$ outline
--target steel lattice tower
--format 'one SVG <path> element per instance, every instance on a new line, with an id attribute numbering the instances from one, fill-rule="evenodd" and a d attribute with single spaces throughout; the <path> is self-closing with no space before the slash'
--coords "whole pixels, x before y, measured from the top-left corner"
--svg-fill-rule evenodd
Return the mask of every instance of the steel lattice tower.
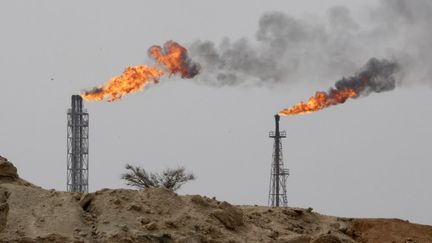
<path id="1" fill-rule="evenodd" d="M 272 207 L 281 207 L 279 206 L 287 207 L 288 203 L 287 201 L 286 186 L 286 180 L 289 174 L 289 170 L 284 168 L 282 150 L 282 146 L 281 139 L 286 137 L 286 131 L 279 131 L 279 122 L 280 116 L 275 114 L 275 131 L 271 131 L 269 134 L 269 137 L 274 139 L 273 162 L 272 161 L 270 180 L 269 192 L 268 205 Z"/>
<path id="2" fill-rule="evenodd" d="M 88 165 L 89 159 L 88 155 L 89 141 L 89 116 L 86 109 L 83 109 L 83 101 L 80 95 L 73 95 L 72 98 L 71 108 L 67 112 L 67 192 L 88 192 Z"/>

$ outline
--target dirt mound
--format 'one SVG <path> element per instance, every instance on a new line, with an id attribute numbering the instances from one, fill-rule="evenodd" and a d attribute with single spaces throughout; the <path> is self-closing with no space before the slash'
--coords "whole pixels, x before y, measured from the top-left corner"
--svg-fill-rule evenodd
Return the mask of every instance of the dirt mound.
<path id="1" fill-rule="evenodd" d="M 389 220 L 378 221 L 356 220 L 326 216 L 314 213 L 312 209 L 288 208 L 273 208 L 258 206 L 236 206 L 198 195 L 180 196 L 170 191 L 159 189 L 134 190 L 116 189 L 105 189 L 92 193 L 69 193 L 43 189 L 17 178 L 0 181 L 0 242 L 186 242 L 279 242 L 294 243 L 313 242 L 317 243 L 384 242 L 389 239 L 399 243 L 409 239 L 413 242 L 432 242 L 432 227 L 415 225 L 402 221 L 394 221 L 394 225 L 388 225 Z M 376 238 L 380 235 L 385 235 L 395 229 L 396 238 Z M 0 168 L 10 168 L 0 172 L 1 175 L 11 172 L 10 166 Z"/>
<path id="2" fill-rule="evenodd" d="M 424 242 L 432 242 L 432 227 L 423 225 L 409 223 L 408 221 L 404 221 L 399 219 L 356 219 L 353 223 L 353 227 L 359 234 L 359 241 L 364 242 Z"/>

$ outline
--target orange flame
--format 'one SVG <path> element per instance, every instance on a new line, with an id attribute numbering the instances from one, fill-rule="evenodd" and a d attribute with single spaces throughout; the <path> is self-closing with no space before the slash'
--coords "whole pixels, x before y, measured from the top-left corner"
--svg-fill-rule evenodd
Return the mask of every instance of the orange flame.
<path id="1" fill-rule="evenodd" d="M 356 97 L 359 95 L 354 89 L 348 88 L 340 90 L 331 89 L 328 93 L 320 91 L 316 92 L 314 96 L 310 97 L 307 102 L 301 102 L 295 105 L 290 108 L 284 109 L 277 114 L 285 116 L 310 113 L 318 111 L 330 106 L 344 103 L 348 98 Z"/>
<path id="2" fill-rule="evenodd" d="M 165 66 L 169 70 L 170 74 L 175 74 L 180 73 L 182 78 L 190 78 L 191 75 L 196 75 L 193 73 L 191 73 L 191 69 L 188 65 L 188 62 L 184 62 L 187 58 L 186 54 L 187 50 L 176 42 L 169 41 L 165 45 L 165 55 L 163 49 L 159 46 L 152 46 L 149 50 L 149 54 L 160 64 Z"/>
<path id="3" fill-rule="evenodd" d="M 165 74 L 166 69 L 170 75 L 181 74 L 181 78 L 192 78 L 199 73 L 200 66 L 197 64 L 192 62 L 187 55 L 187 50 L 179 44 L 170 40 L 169 42 L 165 43 L 164 48 L 158 46 L 154 46 L 149 49 L 149 53 L 163 69 L 158 67 L 152 67 L 141 65 L 126 68 L 122 74 L 113 78 L 105 85 L 82 92 L 81 97 L 88 101 L 101 101 L 107 98 L 108 102 L 112 102 L 121 98 L 127 94 L 143 90 L 146 85 L 152 83 L 158 83 L 160 78 Z"/>
<path id="4" fill-rule="evenodd" d="M 117 100 L 129 93 L 139 91 L 143 89 L 147 84 L 152 83 L 158 83 L 159 79 L 163 74 L 160 70 L 155 68 L 142 65 L 139 66 L 129 67 L 125 69 L 122 75 L 112 78 L 106 85 L 89 91 L 85 91 L 81 96 L 86 100 L 93 100 L 100 101 L 107 98 L 109 102 Z"/>

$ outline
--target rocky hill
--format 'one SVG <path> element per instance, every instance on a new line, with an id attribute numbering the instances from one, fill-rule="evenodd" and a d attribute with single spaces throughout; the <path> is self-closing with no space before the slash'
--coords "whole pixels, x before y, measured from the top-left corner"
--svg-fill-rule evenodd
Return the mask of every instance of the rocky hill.
<path id="1" fill-rule="evenodd" d="M 395 219 L 355 219 L 326 216 L 315 213 L 312 209 L 290 208 L 272 208 L 260 206 L 236 206 L 198 195 L 180 196 L 170 191 L 159 189 L 135 190 L 115 189 L 105 189 L 89 194 L 60 192 L 53 190 L 46 190 L 19 178 L 16 168 L 4 158 L 0 156 L 0 242 L 144 242 L 182 242 L 186 243 L 203 242 L 288 242 L 294 243 L 313 242 L 318 243 L 359 242 L 432 242 L 432 226 L 418 225 Z"/>

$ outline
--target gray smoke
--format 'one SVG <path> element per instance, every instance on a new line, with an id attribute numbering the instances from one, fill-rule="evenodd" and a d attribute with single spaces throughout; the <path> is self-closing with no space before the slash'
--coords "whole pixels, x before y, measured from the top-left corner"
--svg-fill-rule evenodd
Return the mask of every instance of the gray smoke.
<path id="1" fill-rule="evenodd" d="M 375 58 L 371 58 L 367 63 L 360 72 L 353 76 L 346 78 L 345 77 L 335 83 L 335 89 L 330 90 L 329 94 L 332 94 L 334 90 L 342 90 L 351 89 L 355 91 L 360 96 L 365 96 L 373 92 L 380 92 L 389 91 L 395 89 L 396 85 L 396 81 L 394 75 L 399 70 L 399 66 L 397 62 L 384 59 L 383 60 L 379 60 Z"/>
<path id="2" fill-rule="evenodd" d="M 335 79 L 339 76 L 357 72 L 364 62 L 372 57 L 383 59 L 397 60 L 399 65 L 398 84 L 421 83 L 430 83 L 432 56 L 432 33 L 429 29 L 432 24 L 432 1 L 428 0 L 383 0 L 373 9 L 367 11 L 367 16 L 372 22 L 367 24 L 356 21 L 348 9 L 343 7 L 335 7 L 329 10 L 326 18 L 318 20 L 294 18 L 280 12 L 272 12 L 263 14 L 258 22 L 258 29 L 253 40 L 245 38 L 233 41 L 227 38 L 218 44 L 210 41 L 197 41 L 191 44 L 189 48 L 193 59 L 199 62 L 203 69 L 198 82 L 219 86 L 227 85 L 272 84 L 281 82 L 290 83 L 298 81 L 314 81 Z M 384 91 L 381 84 L 377 84 L 378 91 Z"/>

